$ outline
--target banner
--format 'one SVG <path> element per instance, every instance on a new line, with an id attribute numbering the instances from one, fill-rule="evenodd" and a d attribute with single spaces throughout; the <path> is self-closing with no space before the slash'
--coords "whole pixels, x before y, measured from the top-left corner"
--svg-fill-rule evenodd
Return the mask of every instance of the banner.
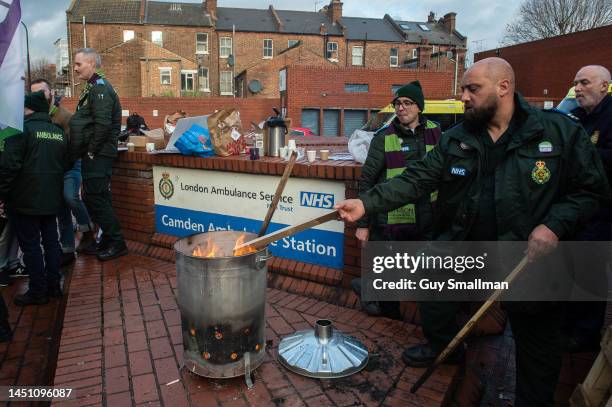
<path id="1" fill-rule="evenodd" d="M 280 178 L 275 176 L 178 168 L 154 166 L 155 206 L 156 230 L 161 233 L 182 237 L 194 234 L 219 230 L 258 232 L 271 202 Z M 268 229 L 267 233 L 317 217 L 331 211 L 334 204 L 345 198 L 345 184 L 340 181 L 294 178 L 290 178 L 286 186 Z M 337 221 L 331 221 L 270 244 L 269 249 L 276 256 L 339 269 L 343 269 L 344 223 Z"/>
<path id="2" fill-rule="evenodd" d="M 25 63 L 25 54 L 23 48 L 20 25 L 21 19 L 21 13 L 20 0 L 5 0 L 0 3 L 0 90 L 0 131 L 9 127 L 22 131 L 24 111 L 23 106 L 25 79 L 24 75 Z M 0 140 L 15 132 L 0 132 Z"/>

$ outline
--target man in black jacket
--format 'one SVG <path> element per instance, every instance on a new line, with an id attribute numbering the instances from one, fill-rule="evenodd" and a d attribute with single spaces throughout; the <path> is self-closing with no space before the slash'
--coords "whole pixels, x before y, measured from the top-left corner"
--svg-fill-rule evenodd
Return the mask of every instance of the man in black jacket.
<path id="1" fill-rule="evenodd" d="M 601 158 L 608 178 L 608 182 L 612 182 L 612 98 L 608 93 L 611 76 L 609 70 L 602 66 L 596 65 L 590 65 L 581 68 L 577 73 L 574 80 L 576 99 L 579 107 L 570 112 L 578 118 L 585 129 Z M 566 330 L 568 335 L 567 350 L 573 352 L 596 350 L 600 348 L 601 332 L 605 316 L 606 302 L 578 302 L 568 305 Z M 612 204 L 608 201 L 602 208 L 584 227 L 577 235 L 577 240 L 588 241 L 612 241 Z M 585 287 L 607 287 L 606 271 L 610 260 L 610 253 L 602 252 L 600 244 L 593 246 L 592 251 L 587 257 L 599 259 L 590 264 L 598 264 L 602 268 L 586 270 L 577 263 L 576 267 L 576 274 Z"/>
<path id="2" fill-rule="evenodd" d="M 84 200 L 92 220 L 99 225 L 103 233 L 101 242 L 97 247 L 95 241 L 91 241 L 89 249 L 83 249 L 84 254 L 97 254 L 99 260 L 105 261 L 127 254 L 127 249 L 118 220 L 113 210 L 110 189 L 110 183 L 112 172 L 112 164 L 117 155 L 117 146 L 121 123 L 121 108 L 118 97 L 112 86 L 104 77 L 103 73 L 99 70 L 101 63 L 100 56 L 91 47 L 77 50 L 74 60 L 75 71 L 79 79 L 87 83 L 78 101 L 77 109 L 70 121 L 71 135 L 71 157 L 75 159 L 82 158 L 82 169 Z"/>
<path id="3" fill-rule="evenodd" d="M 23 259 L 30 275 L 29 290 L 24 294 L 16 295 L 13 302 L 17 305 L 44 304 L 48 302 L 48 297 L 62 297 L 60 283 L 60 262 L 61 250 L 58 238 L 56 216 L 63 203 L 63 177 L 68 165 L 67 158 L 68 141 L 62 130 L 51 122 L 48 112 L 48 104 L 43 92 L 39 91 L 25 96 L 25 117 L 23 133 L 7 138 L 4 152 L 0 161 L 0 199 L 6 202 L 9 216 L 15 223 L 19 244 L 24 254 Z M 44 257 L 41 249 L 41 239 L 44 250 Z"/>

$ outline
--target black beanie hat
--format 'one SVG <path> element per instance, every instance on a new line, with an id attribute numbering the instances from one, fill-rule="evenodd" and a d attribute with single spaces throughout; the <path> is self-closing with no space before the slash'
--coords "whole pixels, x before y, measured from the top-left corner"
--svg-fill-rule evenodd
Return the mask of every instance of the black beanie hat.
<path id="1" fill-rule="evenodd" d="M 414 102 L 415 102 L 422 112 L 424 109 L 424 98 L 420 82 L 417 80 L 403 86 L 397 90 L 393 102 L 400 97 L 405 97 L 410 98 Z"/>
<path id="2" fill-rule="evenodd" d="M 24 106 L 36 112 L 49 112 L 49 105 L 45 95 L 44 91 L 40 90 L 42 91 L 33 92 L 25 95 Z"/>

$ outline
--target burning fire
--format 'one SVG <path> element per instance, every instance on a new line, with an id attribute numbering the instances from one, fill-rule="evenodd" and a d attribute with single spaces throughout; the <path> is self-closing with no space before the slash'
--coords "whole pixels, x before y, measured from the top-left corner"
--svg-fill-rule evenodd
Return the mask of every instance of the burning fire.
<path id="1" fill-rule="evenodd" d="M 220 257 L 226 256 L 221 248 L 209 237 L 203 244 L 197 246 L 192 252 L 192 256 L 207 258 Z M 239 238 L 235 242 L 233 254 L 235 256 L 239 256 L 247 254 L 256 252 L 256 249 L 249 246 L 236 250 L 234 249 L 244 243 L 246 238 L 246 234 L 241 234 Z"/>
<path id="2" fill-rule="evenodd" d="M 235 256 L 239 256 L 247 254 L 257 252 L 255 251 L 257 250 L 250 246 L 247 246 L 239 249 L 235 249 L 239 246 L 243 244 L 246 238 L 246 234 L 242 234 L 236 241 L 233 252 Z"/>

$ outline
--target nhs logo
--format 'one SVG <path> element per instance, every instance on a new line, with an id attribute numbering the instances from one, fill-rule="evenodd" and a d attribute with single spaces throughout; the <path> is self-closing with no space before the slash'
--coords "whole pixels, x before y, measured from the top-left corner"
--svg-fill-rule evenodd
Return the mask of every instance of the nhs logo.
<path id="1" fill-rule="evenodd" d="M 321 208 L 325 209 L 329 209 L 333 208 L 334 204 L 334 194 L 329 194 L 312 192 L 300 191 L 300 204 L 301 206 Z"/>
<path id="2" fill-rule="evenodd" d="M 451 167 L 451 172 L 450 170 L 451 175 L 464 176 L 468 175 L 467 174 L 467 172 L 465 168 L 457 167 Z"/>

